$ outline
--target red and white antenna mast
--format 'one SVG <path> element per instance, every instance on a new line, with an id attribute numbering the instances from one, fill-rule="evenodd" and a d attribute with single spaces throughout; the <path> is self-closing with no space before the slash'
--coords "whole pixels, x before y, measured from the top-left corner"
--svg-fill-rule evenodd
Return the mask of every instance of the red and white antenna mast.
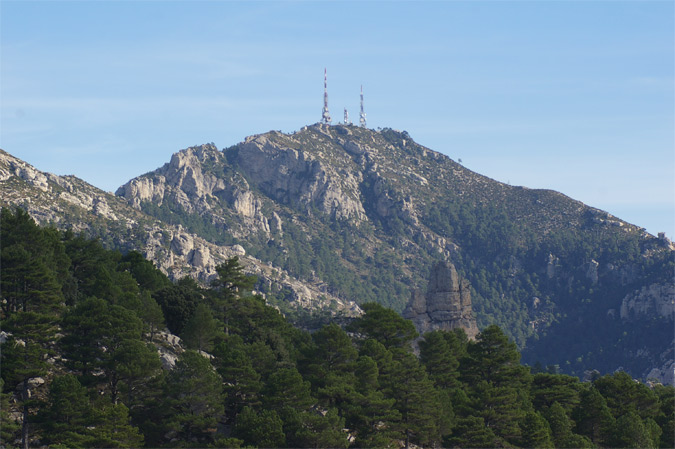
<path id="1" fill-rule="evenodd" d="M 328 108 L 328 104 L 327 81 L 327 71 L 325 67 L 324 72 L 324 103 L 321 123 L 330 125 L 332 120 Z"/>

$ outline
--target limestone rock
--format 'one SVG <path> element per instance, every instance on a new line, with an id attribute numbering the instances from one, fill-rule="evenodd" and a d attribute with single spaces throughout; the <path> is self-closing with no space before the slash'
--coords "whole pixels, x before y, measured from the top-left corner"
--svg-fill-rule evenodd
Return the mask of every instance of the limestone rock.
<path id="1" fill-rule="evenodd" d="M 259 188 L 267 195 L 282 203 L 307 210 L 317 207 L 323 213 L 339 219 L 355 218 L 361 220 L 366 219 L 366 213 L 358 197 L 360 178 L 346 171 L 338 173 L 334 168 L 317 159 L 311 152 L 287 147 L 266 136 L 252 136 L 239 146 L 236 156 L 238 165 L 251 179 L 255 179 Z"/>
<path id="2" fill-rule="evenodd" d="M 426 294 L 419 291 L 414 292 L 403 314 L 404 318 L 411 319 L 420 334 L 435 330 L 451 330 L 457 328 L 463 328 L 470 339 L 474 339 L 479 332 L 473 315 L 469 281 L 460 278 L 453 264 L 440 262 L 435 265 L 432 269 Z"/>
<path id="3" fill-rule="evenodd" d="M 598 283 L 598 271 L 599 263 L 596 261 L 592 259 L 588 264 L 587 270 L 586 273 L 586 277 L 591 280 L 592 284 L 595 285 Z"/>
<path id="4" fill-rule="evenodd" d="M 644 287 L 623 298 L 620 310 L 620 317 L 625 320 L 631 320 L 640 318 L 663 317 L 671 319 L 675 319 L 675 286 L 671 283 L 653 284 Z"/>

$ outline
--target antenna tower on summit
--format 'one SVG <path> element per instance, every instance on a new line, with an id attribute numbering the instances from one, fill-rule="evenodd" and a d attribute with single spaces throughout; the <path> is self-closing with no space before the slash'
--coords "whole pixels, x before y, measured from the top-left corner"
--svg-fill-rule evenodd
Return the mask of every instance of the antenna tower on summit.
<path id="1" fill-rule="evenodd" d="M 346 108 L 344 108 L 344 124 L 346 125 L 351 124 L 351 121 L 350 121 L 348 112 Z"/>
<path id="2" fill-rule="evenodd" d="M 360 115 L 359 122 L 360 126 L 365 128 L 366 126 L 366 115 L 364 111 L 363 93 L 363 89 L 361 85 L 360 102 Z"/>
<path id="3" fill-rule="evenodd" d="M 328 108 L 328 104 L 327 81 L 327 71 L 325 67 L 324 72 L 324 103 L 321 123 L 328 124 L 330 125 L 332 120 Z"/>

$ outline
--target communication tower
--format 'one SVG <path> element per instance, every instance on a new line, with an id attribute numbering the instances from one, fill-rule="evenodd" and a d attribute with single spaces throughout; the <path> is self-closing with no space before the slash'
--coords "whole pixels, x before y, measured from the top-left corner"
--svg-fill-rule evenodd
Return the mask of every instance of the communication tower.
<path id="1" fill-rule="evenodd" d="M 361 84 L 360 103 L 360 113 L 359 122 L 360 126 L 365 128 L 366 126 L 366 115 L 364 111 L 363 93 L 363 89 Z"/>
<path id="2" fill-rule="evenodd" d="M 351 124 L 348 113 L 347 108 L 344 108 L 344 124 L 346 125 Z"/>
<path id="3" fill-rule="evenodd" d="M 330 125 L 332 120 L 328 108 L 328 104 L 327 81 L 327 71 L 325 67 L 324 72 L 324 103 L 321 123 Z"/>

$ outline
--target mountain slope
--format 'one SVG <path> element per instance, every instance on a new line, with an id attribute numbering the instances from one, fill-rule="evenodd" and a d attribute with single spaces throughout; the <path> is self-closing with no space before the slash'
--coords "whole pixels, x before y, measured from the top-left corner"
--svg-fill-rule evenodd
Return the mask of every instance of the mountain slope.
<path id="1" fill-rule="evenodd" d="M 3 176 L 1 187 L 16 193 L 14 203 L 24 204 L 46 217 L 64 216 L 63 223 L 77 222 L 123 247 L 139 247 L 168 273 L 179 259 L 185 268 L 176 272 L 208 277 L 208 269 L 190 241 L 208 248 L 211 257 L 221 248 L 247 253 L 245 261 L 264 278 L 259 287 L 272 299 L 303 298 L 301 305 L 322 303 L 326 307 L 349 308 L 349 302 L 377 301 L 401 312 L 414 289 L 425 289 L 430 268 L 438 260 L 449 260 L 471 284 L 471 296 L 479 329 L 498 323 L 521 347 L 525 362 L 559 366 L 566 372 L 582 375 L 589 368 L 611 371 L 621 366 L 636 376 L 663 376 L 664 366 L 672 379 L 673 341 L 673 248 L 669 241 L 653 237 L 640 228 L 556 192 L 505 185 L 471 171 L 443 155 L 415 143 L 407 133 L 387 129 L 376 131 L 350 126 L 313 125 L 291 134 L 267 132 L 220 151 L 212 143 L 178 151 L 165 166 L 132 180 L 117 190 L 118 197 L 105 200 L 120 217 L 141 217 L 175 233 L 160 239 L 170 251 L 162 254 L 147 250 L 145 229 L 137 241 L 116 237 L 130 227 L 111 222 L 97 229 L 93 205 L 85 215 L 50 211 L 60 203 L 27 204 L 29 194 L 8 182 L 28 182 L 15 174 Z M 34 179 L 30 188 L 41 190 Z"/>
<path id="2" fill-rule="evenodd" d="M 188 275 L 207 283 L 216 276 L 215 266 L 236 255 L 249 272 L 259 276 L 261 287 L 276 292 L 294 307 L 301 307 L 309 310 L 325 308 L 317 299 L 321 296 L 336 310 L 349 314 L 358 312 L 358 307 L 352 302 L 340 300 L 321 290 L 321 286 L 300 282 L 283 270 L 268 265 L 246 254 L 242 246 L 215 244 L 187 231 L 180 225 L 168 224 L 134 208 L 121 198 L 101 190 L 73 176 L 58 176 L 40 171 L 0 149 L 0 207 L 20 207 L 28 211 L 40 224 L 52 224 L 57 227 L 100 239 L 104 245 L 124 251 L 133 250 L 139 251 L 174 280 Z"/>
<path id="3" fill-rule="evenodd" d="M 379 132 L 352 126 L 312 125 L 292 134 L 271 132 L 247 138 L 244 142 L 220 151 L 213 144 L 190 148 L 175 154 L 169 163 L 122 186 L 117 193 L 142 211 L 180 225 L 215 242 L 240 244 L 251 254 L 306 281 L 323 281 L 330 293 L 359 302 L 376 301 L 401 311 L 415 288 L 424 288 L 432 262 L 448 258 L 471 283 L 476 314 L 480 329 L 494 322 L 504 328 L 523 349 L 526 360 L 558 365 L 570 372 L 581 373 L 590 366 L 609 371 L 621 365 L 639 375 L 672 359 L 672 344 L 672 248 L 668 241 L 656 239 L 640 228 L 556 192 L 505 185 L 471 171 L 443 155 L 415 143 L 407 133 L 386 129 Z M 657 313 L 629 316 L 620 312 L 643 289 L 661 292 L 652 300 L 666 305 Z M 638 329 L 647 329 L 645 337 L 656 342 L 647 350 L 642 346 Z M 551 346 L 561 351 L 551 356 Z"/>

